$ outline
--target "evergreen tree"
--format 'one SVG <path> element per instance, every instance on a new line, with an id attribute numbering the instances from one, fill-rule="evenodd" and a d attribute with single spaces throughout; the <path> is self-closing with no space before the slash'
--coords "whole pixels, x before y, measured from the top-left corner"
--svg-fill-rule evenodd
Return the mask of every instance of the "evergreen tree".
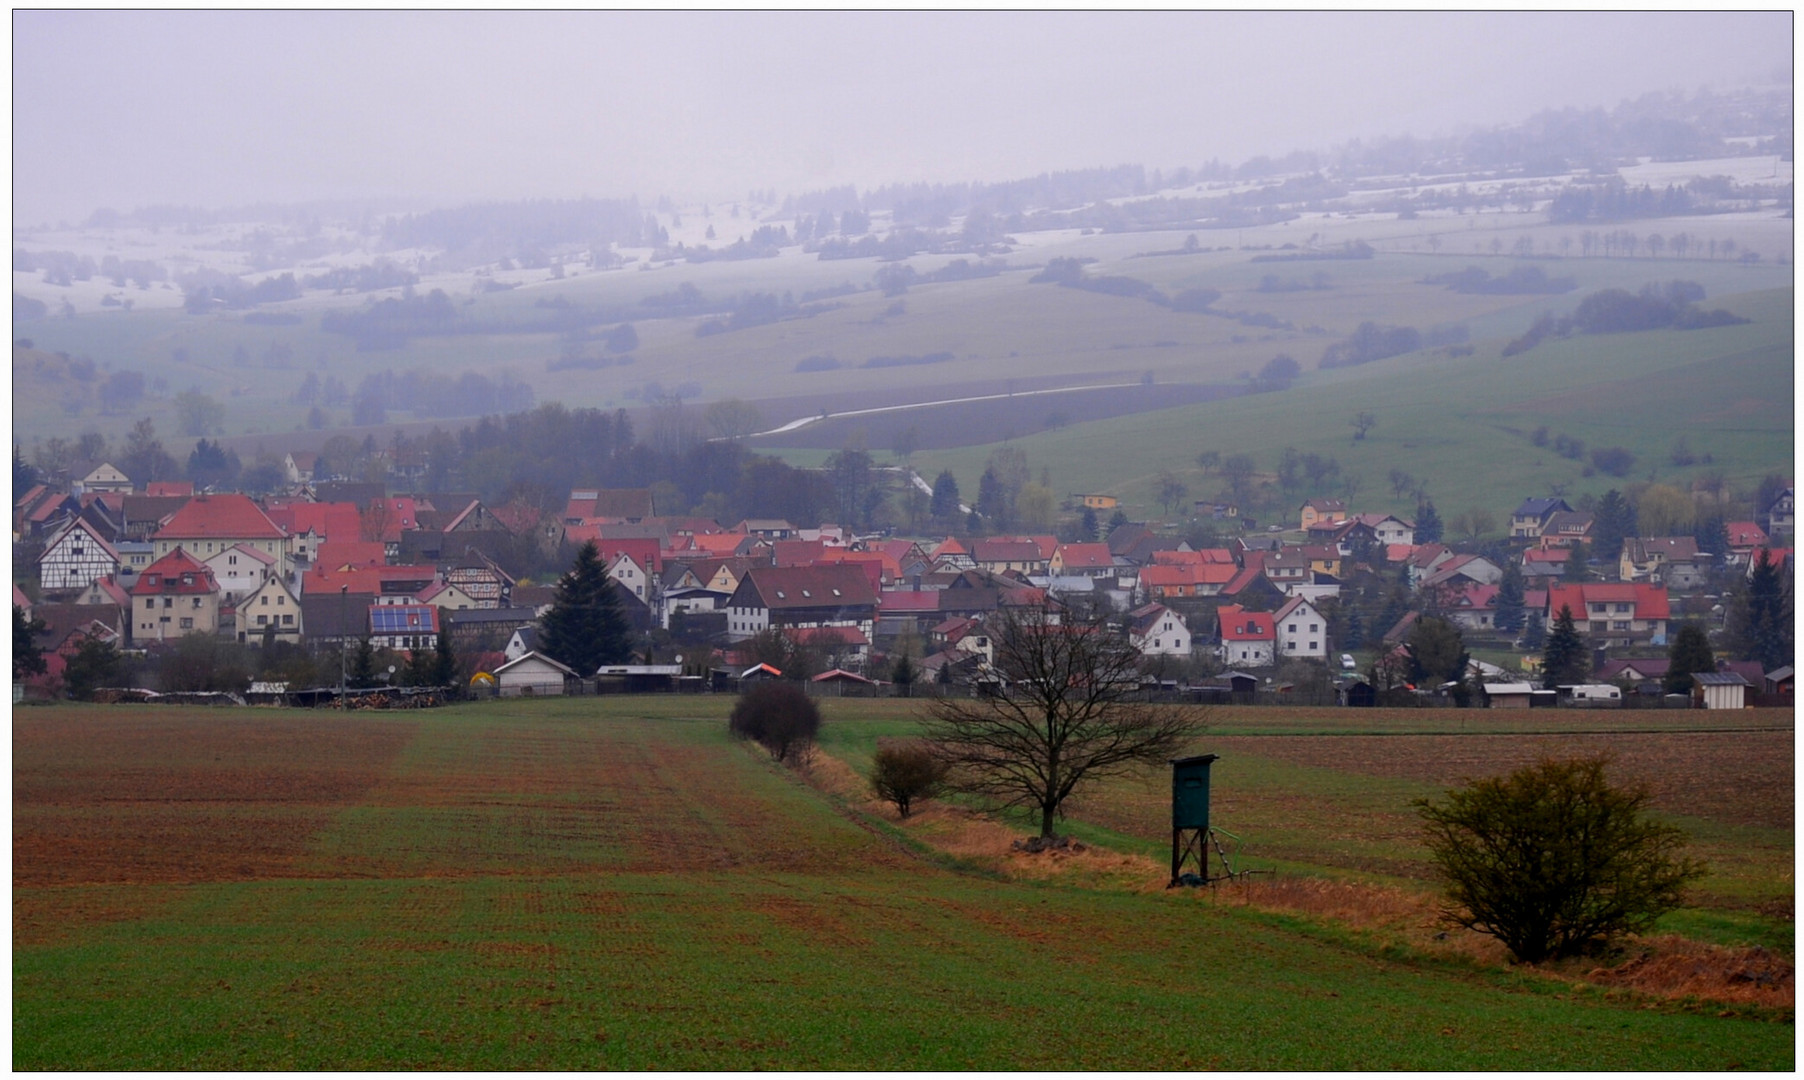
<path id="1" fill-rule="evenodd" d="M 1008 525 L 1008 491 L 994 468 L 986 468 L 980 479 L 979 493 L 974 509 L 986 519 L 996 522 L 999 527 L 1007 529 Z"/>
<path id="2" fill-rule="evenodd" d="M 1414 538 L 1417 544 L 1439 543 L 1444 533 L 1444 526 L 1431 500 L 1427 500 L 1418 506 L 1416 527 L 1414 531 Z"/>
<path id="3" fill-rule="evenodd" d="M 959 513 L 960 495 L 956 479 L 949 470 L 942 470 L 933 483 L 933 490 L 930 506 L 930 513 L 937 522 L 953 522 Z"/>
<path id="4" fill-rule="evenodd" d="M 364 637 L 359 642 L 352 659 L 348 680 L 351 689 L 366 689 L 375 687 L 379 683 L 376 676 L 373 647 L 369 637 Z"/>
<path id="5" fill-rule="evenodd" d="M 905 650 L 899 654 L 891 672 L 891 682 L 900 689 L 902 697 L 910 696 L 910 690 L 917 677 L 917 673 L 908 654 Z"/>
<path id="6" fill-rule="evenodd" d="M 1495 623 L 1497 630 L 1513 634 L 1522 628 L 1525 616 L 1524 603 L 1524 583 L 1520 567 L 1515 561 L 1509 561 L 1505 565 L 1496 601 Z"/>
<path id="7" fill-rule="evenodd" d="M 1079 529 L 1083 540 L 1087 542 L 1095 542 L 1098 538 L 1098 531 L 1101 525 L 1093 507 L 1085 506 L 1080 517 Z"/>
<path id="8" fill-rule="evenodd" d="M 1779 564 L 1770 559 L 1768 550 L 1762 548 L 1746 579 L 1732 596 L 1727 615 L 1728 644 L 1737 659 L 1758 661 L 1768 671 L 1792 663 L 1793 649 L 1791 606 Z"/>
<path id="9" fill-rule="evenodd" d="M 438 635 L 431 666 L 429 686 L 454 686 L 457 681 L 457 672 L 456 659 L 451 646 L 448 633 L 442 628 Z"/>
<path id="10" fill-rule="evenodd" d="M 1536 652 L 1543 648 L 1546 638 L 1546 632 L 1543 617 L 1539 611 L 1532 610 L 1527 612 L 1520 640 L 1522 649 L 1527 652 Z"/>
<path id="11" fill-rule="evenodd" d="M 1725 521 L 1721 514 L 1715 514 L 1698 520 L 1693 534 L 1699 553 L 1707 553 L 1718 560 L 1717 565 L 1721 565 L 1720 561 L 1729 550 L 1729 539 Z"/>
<path id="12" fill-rule="evenodd" d="M 1408 638 L 1413 682 L 1434 684 L 1462 680 L 1470 658 L 1463 644 L 1463 636 L 1457 627 L 1445 619 L 1423 616 L 1412 628 Z"/>
<path id="13" fill-rule="evenodd" d="M 44 673 L 47 669 L 47 664 L 43 656 L 43 652 L 36 642 L 36 636 L 45 630 L 45 623 L 34 616 L 28 618 L 21 606 L 14 604 L 14 636 L 13 677 L 17 680 Z"/>
<path id="14" fill-rule="evenodd" d="M 1715 660 L 1704 628 L 1694 622 L 1686 621 L 1680 625 L 1669 648 L 1669 668 L 1663 680 L 1663 692 L 1669 694 L 1688 694 L 1693 688 L 1693 673 L 1715 672 Z"/>
<path id="15" fill-rule="evenodd" d="M 1543 656 L 1542 684 L 1544 689 L 1551 689 L 1561 685 L 1582 682 L 1590 673 L 1589 650 L 1576 628 L 1570 606 L 1562 605 L 1546 641 Z"/>
<path id="16" fill-rule="evenodd" d="M 559 580 L 551 609 L 540 619 L 540 651 L 587 678 L 603 664 L 623 662 L 630 653 L 630 631 L 612 579 L 608 576 L 595 543 L 590 540 L 579 551 L 572 569 Z"/>
<path id="17" fill-rule="evenodd" d="M 1107 528 L 1111 533 L 1116 529 L 1122 526 L 1130 523 L 1128 518 L 1123 510 L 1117 509 L 1111 516 L 1107 524 Z"/>
<path id="18" fill-rule="evenodd" d="M 1610 488 L 1597 502 L 1591 534 L 1594 546 L 1593 555 L 1607 565 L 1616 563 L 1619 559 L 1624 538 L 1637 535 L 1636 512 L 1619 491 Z"/>
<path id="19" fill-rule="evenodd" d="M 75 700 L 87 700 L 95 689 L 117 683 L 124 666 L 122 654 L 110 643 L 87 637 L 81 643 L 75 655 L 69 658 L 63 676 L 66 691 Z"/>

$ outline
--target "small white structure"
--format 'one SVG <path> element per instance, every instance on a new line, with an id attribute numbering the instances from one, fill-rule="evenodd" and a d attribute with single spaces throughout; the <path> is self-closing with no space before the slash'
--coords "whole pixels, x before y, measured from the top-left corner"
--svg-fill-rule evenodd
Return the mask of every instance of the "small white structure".
<path id="1" fill-rule="evenodd" d="M 1749 684 L 1741 674 L 1730 672 L 1721 673 L 1708 672 L 1692 674 L 1695 687 L 1703 709 L 1743 709 L 1745 704 L 1745 694 Z"/>
<path id="2" fill-rule="evenodd" d="M 1535 686 L 1527 682 L 1485 682 L 1482 686 L 1490 708 L 1529 708 Z"/>
<path id="3" fill-rule="evenodd" d="M 496 668 L 494 672 L 501 697 L 564 695 L 567 680 L 578 679 L 576 672 L 556 660 L 535 651 L 527 653 Z"/>
<path id="4" fill-rule="evenodd" d="M 1573 684 L 1557 688 L 1567 696 L 1568 704 L 1578 707 L 1597 707 L 1620 703 L 1622 696 L 1621 687 L 1609 684 Z"/>

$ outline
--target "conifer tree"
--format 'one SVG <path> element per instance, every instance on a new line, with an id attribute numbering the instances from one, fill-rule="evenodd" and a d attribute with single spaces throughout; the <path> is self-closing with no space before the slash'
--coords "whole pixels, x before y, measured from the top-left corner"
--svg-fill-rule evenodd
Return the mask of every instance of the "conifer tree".
<path id="1" fill-rule="evenodd" d="M 1516 562 L 1510 561 L 1504 569 L 1496 602 L 1495 623 L 1497 630 L 1513 633 L 1523 626 L 1525 617 L 1524 604 L 1524 582 L 1520 567 Z"/>
<path id="2" fill-rule="evenodd" d="M 1768 550 L 1761 549 L 1747 578 L 1732 596 L 1727 617 L 1729 645 L 1738 659 L 1759 661 L 1765 670 L 1770 671 L 1791 663 L 1793 650 L 1791 606 L 1778 563 L 1770 559 Z"/>
<path id="3" fill-rule="evenodd" d="M 1577 630 L 1570 607 L 1562 605 L 1547 639 L 1543 655 L 1543 689 L 1552 689 L 1560 685 L 1581 682 L 1589 675 L 1590 665 L 1587 646 Z"/>
<path id="4" fill-rule="evenodd" d="M 439 686 L 453 686 L 457 680 L 456 659 L 450 644 L 448 632 L 441 628 L 436 644 L 430 669 L 430 685 Z"/>
<path id="5" fill-rule="evenodd" d="M 1669 668 L 1663 680 L 1663 692 L 1667 694 L 1687 694 L 1693 689 L 1693 673 L 1715 672 L 1715 660 L 1704 629 L 1696 623 L 1688 621 L 1680 625 L 1669 648 Z"/>
<path id="6" fill-rule="evenodd" d="M 1431 500 L 1423 502 L 1418 508 L 1416 527 L 1414 531 L 1414 538 L 1417 544 L 1438 543 L 1444 534 L 1444 526 Z"/>
<path id="7" fill-rule="evenodd" d="M 572 569 L 559 580 L 551 609 L 540 619 L 540 651 L 585 677 L 593 674 L 602 664 L 622 662 L 630 653 L 630 633 L 613 581 L 607 574 L 594 541 L 589 541 L 579 551 Z"/>

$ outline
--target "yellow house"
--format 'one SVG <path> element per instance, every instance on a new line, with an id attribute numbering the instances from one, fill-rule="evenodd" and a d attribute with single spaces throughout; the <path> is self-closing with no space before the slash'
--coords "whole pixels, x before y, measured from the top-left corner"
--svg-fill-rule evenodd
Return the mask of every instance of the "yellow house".
<path id="1" fill-rule="evenodd" d="M 1339 499 L 1327 498 L 1308 499 L 1300 508 L 1300 527 L 1305 530 L 1319 522 L 1339 523 L 1347 519 L 1348 514 L 1345 502 Z"/>
<path id="2" fill-rule="evenodd" d="M 1112 510 L 1118 508 L 1118 500 L 1115 496 L 1103 494 L 1084 494 L 1076 496 L 1081 501 L 1081 505 L 1086 508 L 1096 510 Z"/>

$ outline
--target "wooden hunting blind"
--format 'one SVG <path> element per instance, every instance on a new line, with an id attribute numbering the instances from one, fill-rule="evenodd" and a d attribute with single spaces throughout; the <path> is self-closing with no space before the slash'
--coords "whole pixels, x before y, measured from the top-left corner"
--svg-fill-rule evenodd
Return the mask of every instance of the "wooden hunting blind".
<path id="1" fill-rule="evenodd" d="M 1210 822 L 1211 798 L 1211 765 L 1220 758 L 1212 753 L 1172 760 L 1172 872 L 1168 887 L 1183 885 L 1199 885 L 1238 876 L 1229 863 L 1228 856 Z M 1222 873 L 1212 878 L 1208 870 L 1210 845 L 1213 845 L 1220 860 Z M 1185 866 L 1194 860 L 1194 872 L 1185 873 Z"/>

